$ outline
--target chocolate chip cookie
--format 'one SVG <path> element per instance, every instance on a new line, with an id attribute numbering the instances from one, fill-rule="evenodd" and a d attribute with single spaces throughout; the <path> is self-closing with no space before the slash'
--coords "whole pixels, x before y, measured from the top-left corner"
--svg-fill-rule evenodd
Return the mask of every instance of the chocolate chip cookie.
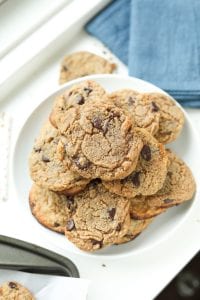
<path id="1" fill-rule="evenodd" d="M 88 80 L 72 86 L 71 88 L 67 90 L 61 95 L 56 98 L 52 111 L 49 118 L 51 123 L 54 127 L 59 128 L 60 133 L 63 133 L 68 129 L 70 122 L 71 124 L 76 117 L 77 111 L 78 108 L 82 107 L 89 102 L 94 101 L 98 101 L 98 102 L 102 100 L 106 94 L 105 90 L 97 83 L 94 81 Z"/>
<path id="2" fill-rule="evenodd" d="M 171 98 L 163 94 L 157 93 L 145 93 L 147 94 L 142 94 L 140 97 L 145 101 L 149 101 L 154 103 L 159 110 L 160 112 L 159 128 L 158 130 L 154 135 L 157 140 L 162 143 L 165 144 L 169 143 L 175 140 L 176 140 L 180 133 L 184 124 L 184 115 L 180 108 L 179 108 Z"/>
<path id="3" fill-rule="evenodd" d="M 34 184 L 31 189 L 29 196 L 29 202 L 32 214 L 41 224 L 50 229 L 60 233 L 64 233 L 67 222 L 70 218 L 71 214 L 73 210 L 73 200 L 72 196 L 68 196 L 56 194 L 56 193 L 46 189 L 38 186 Z"/>
<path id="4" fill-rule="evenodd" d="M 166 211 L 166 209 L 161 207 L 157 207 L 151 203 L 152 202 L 148 200 L 151 198 L 152 199 L 155 197 L 153 196 L 137 196 L 131 199 L 130 200 L 130 213 L 131 217 L 137 220 L 140 220 L 149 219 L 158 215 Z"/>
<path id="5" fill-rule="evenodd" d="M 66 237 L 79 248 L 86 251 L 93 251 L 112 244 L 127 233 L 130 225 L 130 216 L 129 211 L 130 203 L 128 199 L 116 195 L 109 192 L 98 181 L 94 181 L 87 186 L 87 187 L 84 191 L 74 196 L 74 202 L 76 206 L 75 212 L 67 223 L 65 233 Z"/>
<path id="6" fill-rule="evenodd" d="M 116 64 L 112 63 L 105 59 L 104 58 L 92 53 L 84 51 L 79 52 L 73 53 L 65 57 L 61 65 L 60 78 L 59 83 L 62 84 L 73 79 L 93 74 L 103 74 L 112 73 L 116 68 Z"/>
<path id="7" fill-rule="evenodd" d="M 166 179 L 163 186 L 156 194 L 157 195 L 147 197 L 147 198 L 151 206 L 165 208 L 180 204 L 186 201 L 191 200 L 194 195 L 196 188 L 196 183 L 191 171 L 184 161 L 171 151 L 167 150 L 170 163 L 167 174 Z"/>
<path id="8" fill-rule="evenodd" d="M 89 179 L 98 178 L 105 180 L 121 179 L 127 176 L 135 169 L 141 149 L 143 145 L 141 138 L 134 126 L 131 118 L 129 114 L 115 106 L 113 103 L 107 102 L 94 102 L 92 104 L 86 105 L 82 108 L 81 113 L 77 116 L 77 120 L 73 122 L 65 134 L 67 140 L 66 149 L 66 153 L 69 158 L 70 169 L 84 177 Z"/>
<path id="9" fill-rule="evenodd" d="M 153 217 L 152 219 L 138 220 L 131 218 L 130 226 L 128 232 L 122 237 L 118 239 L 115 243 L 116 245 L 126 243 L 134 239 L 144 231 L 153 220 Z"/>
<path id="10" fill-rule="evenodd" d="M 80 175 L 70 171 L 66 164 L 64 163 L 65 147 L 65 138 L 59 134 L 58 130 L 53 127 L 48 121 L 43 127 L 41 131 L 39 136 L 35 142 L 29 161 L 30 171 L 31 178 L 35 181 L 37 185 L 41 186 L 48 189 L 70 195 L 78 192 L 84 189 L 89 180 L 81 177 Z"/>
<path id="11" fill-rule="evenodd" d="M 154 135 L 158 130 L 159 128 L 160 110 L 156 103 L 149 98 L 148 100 L 148 97 L 144 97 L 136 91 L 134 90 L 128 89 L 124 89 L 111 93 L 108 97 L 109 99 L 114 102 L 117 106 L 128 110 L 131 114 L 135 123 L 135 126 L 146 129 L 149 132 Z"/>
<path id="12" fill-rule="evenodd" d="M 145 130 L 139 129 L 138 134 L 141 139 L 143 143 L 138 162 L 135 170 L 127 177 L 123 179 L 119 180 L 103 182 L 103 184 L 106 188 L 112 192 L 125 197 L 132 198 L 138 195 L 148 195 L 155 194 L 162 187 L 166 177 L 167 171 L 168 156 L 162 144 L 158 143 L 156 139 L 149 133 Z"/>
<path id="13" fill-rule="evenodd" d="M 35 299 L 28 289 L 23 286 L 17 282 L 15 281 L 9 281 L 11 282 L 6 282 L 1 285 L 0 288 L 0 300 L 33 300 Z"/>

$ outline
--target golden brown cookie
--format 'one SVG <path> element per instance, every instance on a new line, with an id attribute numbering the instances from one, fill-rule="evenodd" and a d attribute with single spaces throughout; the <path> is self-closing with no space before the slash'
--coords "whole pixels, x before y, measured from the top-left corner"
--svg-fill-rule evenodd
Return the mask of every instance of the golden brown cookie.
<path id="1" fill-rule="evenodd" d="M 73 53 L 64 58 L 61 65 L 60 78 L 59 83 L 62 84 L 73 79 L 93 74 L 103 74 L 112 73 L 116 68 L 116 64 L 112 63 L 105 59 L 104 58 L 92 53 L 84 51 Z"/>
<path id="2" fill-rule="evenodd" d="M 144 231 L 153 220 L 153 217 L 152 219 L 138 220 L 131 218 L 130 226 L 128 232 L 122 237 L 117 240 L 115 244 L 121 244 L 126 243 L 134 239 Z"/>
<path id="3" fill-rule="evenodd" d="M 134 127 L 132 120 L 129 114 L 115 106 L 113 103 L 107 102 L 97 102 L 95 101 L 84 106 L 77 115 L 77 119 L 71 124 L 65 134 L 67 141 L 65 149 L 66 150 L 66 154 L 69 158 L 69 164 L 71 170 L 78 173 L 82 176 L 89 179 L 98 178 L 105 180 L 121 179 L 127 176 L 135 169 L 140 152 L 143 145 L 142 141 Z"/>
<path id="4" fill-rule="evenodd" d="M 140 96 L 143 100 L 144 101 L 149 101 L 155 103 L 155 104 L 157 108 L 160 112 L 159 128 L 155 135 L 154 135 L 157 140 L 162 143 L 165 144 L 169 143 L 175 140 L 176 140 L 180 133 L 184 124 L 184 115 L 182 111 L 181 110 L 171 98 L 163 94 L 157 93 L 144 93 L 146 94 L 141 94 Z"/>
<path id="5" fill-rule="evenodd" d="M 166 179 L 162 188 L 153 196 L 147 197 L 151 205 L 152 206 L 165 208 L 180 204 L 186 201 L 191 200 L 194 195 L 196 189 L 196 185 L 195 180 L 190 169 L 183 160 L 170 150 L 167 150 L 170 163 L 167 174 Z"/>
<path id="6" fill-rule="evenodd" d="M 9 281 L 11 282 L 6 282 L 1 285 L 0 288 L 0 300 L 33 300 L 35 299 L 29 290 L 17 282 L 15 281 Z"/>
<path id="7" fill-rule="evenodd" d="M 137 220 L 142 220 L 149 219 L 158 215 L 166 211 L 166 209 L 165 208 L 157 207 L 151 204 L 152 203 L 148 200 L 150 197 L 153 199 L 154 196 L 153 196 L 137 196 L 131 199 L 130 200 L 130 213 L 131 217 Z"/>
<path id="8" fill-rule="evenodd" d="M 103 184 L 106 188 L 112 192 L 125 197 L 132 198 L 138 195 L 149 195 L 154 194 L 162 187 L 166 177 L 167 171 L 168 156 L 162 144 L 158 143 L 156 139 L 149 133 L 145 130 L 139 129 L 138 134 L 142 140 L 143 144 L 140 154 L 138 162 L 135 170 L 127 177 L 123 179 L 119 180 L 103 182 Z"/>
<path id="9" fill-rule="evenodd" d="M 60 136 L 58 130 L 53 127 L 48 121 L 42 128 L 39 136 L 35 142 L 34 146 L 29 159 L 30 173 L 31 177 L 36 183 L 38 185 L 51 190 L 70 195 L 78 192 L 84 189 L 87 184 L 90 181 L 84 178 L 79 175 L 69 170 L 69 169 L 63 161 L 64 157 L 64 141 L 63 143 L 64 137 Z"/>
<path id="10" fill-rule="evenodd" d="M 60 233 L 64 233 L 67 222 L 70 219 L 73 208 L 73 197 L 71 196 L 59 195 L 54 192 L 38 186 L 35 183 L 30 190 L 29 198 L 29 202 L 32 214 L 37 219 L 39 223 L 52 230 L 56 231 Z"/>
<path id="11" fill-rule="evenodd" d="M 104 188 L 101 183 L 94 181 L 87 186 L 87 187 L 84 191 L 74 196 L 74 201 L 76 208 L 72 217 L 67 223 L 65 234 L 67 238 L 79 248 L 86 251 L 94 251 L 106 246 L 113 244 L 121 237 L 127 233 L 130 225 L 130 217 L 129 210 L 130 204 L 129 200 L 111 193 Z"/>
<path id="12" fill-rule="evenodd" d="M 102 86 L 101 86 L 96 82 L 91 80 L 87 80 L 82 82 L 78 84 L 73 85 L 70 89 L 68 89 L 61 95 L 56 98 L 52 111 L 49 118 L 51 123 L 54 127 L 58 128 L 61 133 L 65 133 L 65 132 L 76 117 L 77 113 L 77 109 L 92 101 L 100 102 L 106 95 L 106 93 Z"/>
<path id="13" fill-rule="evenodd" d="M 159 126 L 160 112 L 158 108 L 155 103 L 146 97 L 142 97 L 137 91 L 129 89 L 124 89 L 112 93 L 107 97 L 114 102 L 117 106 L 128 110 L 131 114 L 135 123 L 135 126 L 145 129 L 150 133 L 154 135 L 158 130 Z"/>

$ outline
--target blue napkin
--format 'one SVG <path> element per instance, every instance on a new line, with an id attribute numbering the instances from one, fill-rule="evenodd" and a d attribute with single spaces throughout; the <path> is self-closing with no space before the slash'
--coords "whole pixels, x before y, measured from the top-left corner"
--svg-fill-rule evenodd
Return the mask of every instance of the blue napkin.
<path id="1" fill-rule="evenodd" d="M 200 107 L 200 0 L 115 0 L 102 12 L 87 24 L 86 30 L 104 42 L 128 67 L 130 75 L 149 81 L 168 92 L 183 105 L 189 107 Z"/>

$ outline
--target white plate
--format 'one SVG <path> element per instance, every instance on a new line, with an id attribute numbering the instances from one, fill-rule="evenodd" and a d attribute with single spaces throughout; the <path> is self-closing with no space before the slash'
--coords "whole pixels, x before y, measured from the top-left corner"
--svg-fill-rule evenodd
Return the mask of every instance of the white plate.
<path id="1" fill-rule="evenodd" d="M 29 190 L 31 186 L 31 181 L 28 169 L 28 158 L 32 148 L 34 141 L 38 134 L 40 128 L 48 116 L 51 110 L 55 95 L 62 93 L 64 89 L 68 88 L 73 84 L 84 80 L 78 79 L 64 85 L 53 94 L 48 97 L 33 111 L 24 124 L 19 134 L 14 150 L 12 164 L 13 175 L 17 196 L 17 200 L 28 219 L 35 233 L 41 234 L 52 243 L 65 250 L 89 256 L 105 257 L 106 256 L 111 258 L 133 254 L 146 250 L 154 246 L 160 242 L 168 238 L 183 222 L 188 216 L 196 197 L 192 201 L 170 209 L 165 213 L 157 217 L 151 225 L 135 240 L 126 244 L 106 248 L 93 254 L 83 252 L 78 249 L 63 236 L 47 229 L 40 225 L 32 216 L 29 208 L 28 199 Z M 199 172 L 198 167 L 196 163 L 199 159 L 200 147 L 198 140 L 198 135 L 193 127 L 189 118 L 184 111 L 186 122 L 180 137 L 168 146 L 173 149 L 190 166 L 197 181 Z M 135 78 L 113 75 L 96 75 L 86 77 L 84 79 L 94 79 L 104 87 L 109 92 L 119 89 L 126 88 L 131 88 L 143 92 L 164 92 L 152 84 Z"/>

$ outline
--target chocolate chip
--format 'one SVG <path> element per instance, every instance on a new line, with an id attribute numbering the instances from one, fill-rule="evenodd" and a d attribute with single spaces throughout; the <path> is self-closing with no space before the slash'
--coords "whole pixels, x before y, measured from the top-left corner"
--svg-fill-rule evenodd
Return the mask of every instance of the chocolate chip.
<path id="1" fill-rule="evenodd" d="M 168 175 L 171 179 L 173 173 L 169 171 L 167 173 L 167 177 Z"/>
<path id="2" fill-rule="evenodd" d="M 111 220 L 114 220 L 114 217 L 116 212 L 116 208 L 109 208 L 108 211 L 109 216 Z"/>
<path id="3" fill-rule="evenodd" d="M 79 158 L 75 158 L 77 159 L 74 159 L 74 161 L 77 167 L 81 170 L 87 169 L 90 165 L 90 161 L 86 160 L 82 163 L 80 163 L 80 159 Z"/>
<path id="4" fill-rule="evenodd" d="M 55 222 L 54 225 L 54 227 L 59 227 L 61 225 L 57 222 Z"/>
<path id="5" fill-rule="evenodd" d="M 93 127 L 98 128 L 96 129 L 102 130 L 102 120 L 98 117 L 94 117 L 92 120 Z"/>
<path id="6" fill-rule="evenodd" d="M 72 211 L 74 210 L 74 200 L 73 196 L 68 196 L 66 200 L 66 204 L 68 209 Z"/>
<path id="7" fill-rule="evenodd" d="M 64 71 L 68 71 L 68 68 L 64 65 L 63 64 L 62 70 Z"/>
<path id="8" fill-rule="evenodd" d="M 156 112 L 159 111 L 159 108 L 155 102 L 152 102 L 152 112 Z"/>
<path id="9" fill-rule="evenodd" d="M 151 160 L 151 150 L 149 146 L 148 145 L 144 145 L 141 151 L 141 155 L 144 160 L 149 161 Z"/>
<path id="10" fill-rule="evenodd" d="M 68 96 L 71 96 L 73 92 L 71 90 L 68 94 Z"/>
<path id="11" fill-rule="evenodd" d="M 175 200 L 171 199 L 167 199 L 169 198 L 165 199 L 164 198 L 164 203 L 168 204 L 173 202 Z"/>
<path id="12" fill-rule="evenodd" d="M 120 231 L 121 229 L 121 223 L 118 223 L 117 228 L 116 226 L 116 231 Z"/>
<path id="13" fill-rule="evenodd" d="M 42 149 L 39 147 L 34 147 L 34 151 L 37 152 L 41 152 Z"/>
<path id="14" fill-rule="evenodd" d="M 79 94 L 76 96 L 76 103 L 80 105 L 83 105 L 85 102 L 85 100 L 83 96 Z"/>
<path id="15" fill-rule="evenodd" d="M 75 224 L 73 220 L 74 219 L 71 219 L 67 221 L 66 229 L 69 231 L 73 230 L 75 228 Z"/>
<path id="16" fill-rule="evenodd" d="M 135 186 L 135 187 L 139 187 L 140 185 L 140 172 L 139 171 L 137 172 L 133 172 L 130 176 L 130 178 L 132 182 Z"/>
<path id="17" fill-rule="evenodd" d="M 89 95 L 93 90 L 90 88 L 85 87 L 84 90 L 86 94 L 86 96 L 90 96 Z"/>
<path id="18" fill-rule="evenodd" d="M 47 156 L 43 155 L 42 156 L 42 161 L 45 162 L 50 162 L 50 160 Z"/>
<path id="19" fill-rule="evenodd" d="M 103 244 L 102 241 L 99 241 L 94 239 L 90 239 L 93 246 L 94 245 L 99 245 L 99 249 L 100 247 L 101 249 Z"/>
<path id="20" fill-rule="evenodd" d="M 99 178 L 95 178 L 97 179 L 93 179 L 90 183 L 90 185 L 93 185 L 91 186 L 96 187 L 100 182 L 101 184 L 101 179 Z"/>
<path id="21" fill-rule="evenodd" d="M 128 96 L 128 105 L 133 105 L 135 103 L 135 99 L 134 98 L 130 96 L 129 98 Z"/>
<path id="22" fill-rule="evenodd" d="M 11 289 L 16 289 L 17 288 L 17 284 L 14 282 L 9 282 L 8 284 Z"/>

